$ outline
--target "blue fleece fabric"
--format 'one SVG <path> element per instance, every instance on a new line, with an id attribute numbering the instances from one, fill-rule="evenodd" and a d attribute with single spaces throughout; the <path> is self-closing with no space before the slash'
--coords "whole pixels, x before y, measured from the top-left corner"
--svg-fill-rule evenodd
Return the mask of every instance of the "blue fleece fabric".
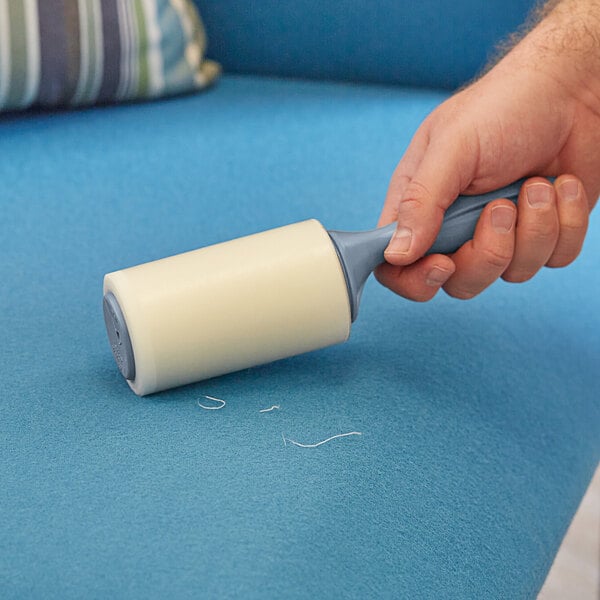
<path id="1" fill-rule="evenodd" d="M 421 119 L 444 98 L 443 94 L 385 88 L 227 77 L 214 89 L 202 95 L 144 105 L 94 109 L 68 114 L 4 117 L 0 122 L 0 594 L 4 599 L 137 598 L 534 598 L 600 456 L 600 310 L 600 220 L 595 213 L 583 255 L 571 268 L 545 271 L 525 285 L 498 284 L 476 299 L 465 304 L 442 295 L 424 306 L 402 300 L 370 280 L 349 343 L 145 398 L 136 397 L 118 373 L 106 340 L 101 309 L 101 280 L 105 272 L 313 216 L 334 228 L 361 229 L 375 224 L 391 172 Z M 284 444 L 281 435 L 306 443 L 351 431 L 363 432 L 311 450 Z M 225 409 L 205 412 L 195 404 L 205 393 L 227 400 Z M 259 413 L 275 403 L 280 411 Z"/>
<path id="2" fill-rule="evenodd" d="M 216 57 L 228 72 L 253 73 L 351 81 L 394 82 L 402 85 L 454 88 L 475 76 L 495 53 L 494 47 L 522 24 L 535 4 L 534 0 L 299 0 L 292 1 L 270 0 L 195 0 L 203 17 L 209 39 L 209 56 Z"/>

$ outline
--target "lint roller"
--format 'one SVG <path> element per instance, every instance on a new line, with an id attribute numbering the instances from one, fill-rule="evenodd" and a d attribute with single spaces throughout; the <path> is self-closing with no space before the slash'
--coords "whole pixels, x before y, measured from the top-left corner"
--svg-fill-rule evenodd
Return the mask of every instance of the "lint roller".
<path id="1" fill-rule="evenodd" d="M 363 287 L 371 271 L 384 261 L 384 252 L 396 228 L 396 223 L 370 231 L 354 232 L 327 231 L 317 220 L 308 220 L 107 274 L 104 279 L 104 317 L 113 354 L 120 371 L 136 394 L 143 395 L 198 381 L 343 342 L 348 339 L 351 324 L 357 317 Z M 429 253 L 452 253 L 472 237 L 479 215 L 488 202 L 502 197 L 517 202 L 523 179 L 505 188 L 479 196 L 460 196 L 447 210 L 440 233 Z"/>

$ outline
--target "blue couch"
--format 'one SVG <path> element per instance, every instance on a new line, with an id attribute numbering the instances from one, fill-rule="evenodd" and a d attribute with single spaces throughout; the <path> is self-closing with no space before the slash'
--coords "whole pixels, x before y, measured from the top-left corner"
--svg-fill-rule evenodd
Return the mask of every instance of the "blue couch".
<path id="1" fill-rule="evenodd" d="M 114 367 L 100 311 L 103 273 L 219 241 L 314 216 L 333 229 L 361 229 L 375 224 L 391 172 L 421 120 L 456 87 L 475 75 L 489 57 L 496 42 L 526 18 L 531 2 L 347 0 L 199 0 L 214 57 L 223 62 L 226 76 L 207 93 L 151 103 L 66 112 L 11 115 L 0 118 L 0 592 L 1 598 L 535 598 L 600 456 L 600 310 L 600 219 L 595 214 L 581 259 L 566 270 L 546 270 L 524 286 L 498 283 L 470 303 L 440 296 L 426 305 L 410 304 L 370 281 L 349 343 L 145 398 L 135 397 Z M 283 444 L 282 435 L 306 443 L 349 431 L 363 432 L 310 450 Z M 206 394 L 227 400 L 226 409 L 205 412 L 196 403 Z M 259 413 L 275 403 L 281 410 Z"/>

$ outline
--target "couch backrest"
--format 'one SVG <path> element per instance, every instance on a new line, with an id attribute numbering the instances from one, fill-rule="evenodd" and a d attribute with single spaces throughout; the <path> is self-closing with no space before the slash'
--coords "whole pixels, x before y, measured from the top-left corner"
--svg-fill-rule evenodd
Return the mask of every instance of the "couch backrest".
<path id="1" fill-rule="evenodd" d="M 209 39 L 209 56 L 218 59 L 229 72 L 267 74 L 310 78 L 397 83 L 408 85 L 454 88 L 475 76 L 487 62 L 497 43 L 523 23 L 535 0 L 195 0 L 205 21 Z"/>

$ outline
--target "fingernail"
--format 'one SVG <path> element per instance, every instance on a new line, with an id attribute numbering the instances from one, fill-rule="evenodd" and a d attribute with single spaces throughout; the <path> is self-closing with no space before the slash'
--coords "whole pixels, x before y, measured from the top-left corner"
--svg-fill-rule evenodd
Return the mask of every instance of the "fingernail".
<path id="1" fill-rule="evenodd" d="M 491 216 L 491 221 L 493 229 L 498 233 L 506 233 L 510 232 L 513 226 L 515 217 L 515 209 L 508 206 L 497 206 L 492 209 Z"/>
<path id="2" fill-rule="evenodd" d="M 438 287 L 444 284 L 448 280 L 452 273 L 448 271 L 439 267 L 434 267 L 428 274 L 426 280 L 426 284 L 432 287 Z"/>
<path id="3" fill-rule="evenodd" d="M 540 208 L 546 206 L 551 202 L 552 196 L 552 188 L 550 185 L 542 183 L 536 183 L 528 186 L 526 192 L 528 202 L 531 207 L 536 208 Z"/>
<path id="4" fill-rule="evenodd" d="M 579 192 L 579 182 L 574 179 L 570 179 L 561 183 L 559 187 L 559 191 L 561 198 L 566 201 L 571 201 L 577 199 Z"/>
<path id="5" fill-rule="evenodd" d="M 412 240 L 412 231 L 406 227 L 398 227 L 395 232 L 386 251 L 386 254 L 406 254 L 410 248 Z"/>

